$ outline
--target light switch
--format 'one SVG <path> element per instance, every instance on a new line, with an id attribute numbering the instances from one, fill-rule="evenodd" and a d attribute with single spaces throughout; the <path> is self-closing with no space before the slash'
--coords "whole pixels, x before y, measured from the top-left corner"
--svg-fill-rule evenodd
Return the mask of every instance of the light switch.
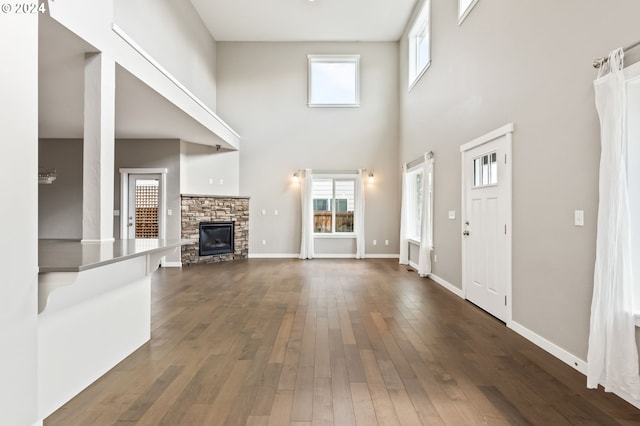
<path id="1" fill-rule="evenodd" d="M 279 213 L 277 209 L 274 210 L 274 215 L 276 215 L 276 217 Z"/>
<path id="2" fill-rule="evenodd" d="M 262 209 L 261 212 L 262 215 L 266 215 L 266 209 Z"/>
<path id="3" fill-rule="evenodd" d="M 574 225 L 577 226 L 584 226 L 584 211 L 582 210 L 575 210 L 574 215 Z"/>
<path id="4" fill-rule="evenodd" d="M 456 211 L 449 211 L 448 214 L 448 218 L 452 220 L 456 218 Z"/>

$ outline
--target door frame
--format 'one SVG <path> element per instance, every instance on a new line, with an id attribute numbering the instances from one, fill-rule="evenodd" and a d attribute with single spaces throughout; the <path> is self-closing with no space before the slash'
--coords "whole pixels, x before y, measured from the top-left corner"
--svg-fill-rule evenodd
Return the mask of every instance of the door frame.
<path id="1" fill-rule="evenodd" d="M 462 294 L 465 300 L 467 297 L 466 257 L 467 241 L 463 235 L 465 229 L 466 205 L 467 194 L 466 181 L 468 172 L 465 163 L 465 157 L 467 152 L 477 147 L 493 141 L 500 138 L 505 137 L 506 141 L 505 151 L 507 158 L 505 166 L 506 174 L 500 181 L 505 184 L 506 201 L 507 251 L 506 267 L 507 267 L 505 292 L 507 297 L 505 322 L 508 327 L 512 320 L 512 148 L 514 125 L 513 123 L 509 123 L 503 126 L 460 146 L 461 158 L 461 214 L 460 229 L 462 264 Z"/>
<path id="2" fill-rule="evenodd" d="M 158 239 L 166 239 L 166 180 L 167 168 L 119 168 L 120 177 L 120 239 L 128 239 L 128 223 L 129 193 L 129 185 L 130 175 L 160 175 L 158 195 L 159 195 L 158 206 L 159 210 L 158 219 Z"/>

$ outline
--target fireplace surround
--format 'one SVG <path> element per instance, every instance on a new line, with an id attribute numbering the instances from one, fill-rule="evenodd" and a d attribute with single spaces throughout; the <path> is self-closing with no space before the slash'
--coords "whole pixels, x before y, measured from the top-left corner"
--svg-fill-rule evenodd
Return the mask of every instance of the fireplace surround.
<path id="1" fill-rule="evenodd" d="M 199 195 L 181 194 L 181 235 L 183 239 L 189 239 L 195 242 L 182 246 L 181 260 L 184 265 L 236 260 L 248 258 L 249 208 L 249 197 L 232 196 Z M 212 253 L 208 251 L 200 252 L 200 223 L 210 223 L 214 224 L 227 223 L 233 223 L 233 240 L 231 246 L 226 248 L 225 252 Z M 208 245 L 220 245 L 220 242 L 215 242 Z M 221 245 L 216 248 L 221 249 Z"/>

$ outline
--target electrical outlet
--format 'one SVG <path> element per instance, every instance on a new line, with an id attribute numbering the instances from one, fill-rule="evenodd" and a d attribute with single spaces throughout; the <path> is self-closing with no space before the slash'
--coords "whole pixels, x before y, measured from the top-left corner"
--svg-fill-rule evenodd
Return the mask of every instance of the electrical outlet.
<path id="1" fill-rule="evenodd" d="M 219 182 L 220 185 L 224 185 L 224 180 L 222 179 L 220 179 Z"/>
<path id="2" fill-rule="evenodd" d="M 213 178 L 209 178 L 209 183 L 210 185 L 213 184 Z"/>
<path id="3" fill-rule="evenodd" d="M 437 254 L 434 254 L 434 263 L 437 263 Z"/>
<path id="4" fill-rule="evenodd" d="M 279 212 L 276 208 L 274 211 L 274 215 L 276 215 L 276 217 L 279 213 Z"/>
<path id="5" fill-rule="evenodd" d="M 262 245 L 266 245 L 266 240 L 262 240 Z"/>
<path id="6" fill-rule="evenodd" d="M 373 240 L 373 244 L 374 246 L 377 245 L 377 240 Z"/>
<path id="7" fill-rule="evenodd" d="M 389 240 L 385 240 L 385 245 L 388 246 L 389 244 Z"/>
<path id="8" fill-rule="evenodd" d="M 172 213 L 172 209 L 168 209 L 167 211 L 167 215 L 170 216 L 172 216 L 173 212 Z"/>
<path id="9" fill-rule="evenodd" d="M 262 215 L 266 215 L 267 213 L 266 209 L 262 209 L 261 212 Z"/>
<path id="10" fill-rule="evenodd" d="M 114 210 L 114 211 L 113 215 L 116 216 L 120 216 L 120 210 Z"/>
<path id="11" fill-rule="evenodd" d="M 580 226 L 580 227 L 584 226 L 584 211 L 582 210 L 575 210 L 574 215 L 574 225 L 576 226 Z"/>

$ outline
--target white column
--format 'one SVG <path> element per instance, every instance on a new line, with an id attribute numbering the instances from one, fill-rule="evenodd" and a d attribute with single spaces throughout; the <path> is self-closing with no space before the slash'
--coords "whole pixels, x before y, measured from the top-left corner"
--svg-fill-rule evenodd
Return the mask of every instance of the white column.
<path id="1" fill-rule="evenodd" d="M 0 134 L 2 138 L 2 154 L 0 160 L 0 232 L 3 242 L 0 278 L 0 420 L 1 425 L 29 425 L 37 422 L 37 331 L 38 187 L 37 180 L 38 158 L 38 14 L 14 14 L 12 8 L 16 4 L 7 2 L 0 13 L 0 61 Z"/>
<path id="2" fill-rule="evenodd" d="M 84 108 L 83 188 L 83 221 L 82 242 L 102 242 L 113 241 L 113 221 L 115 125 L 115 62 L 107 53 L 86 53 L 85 57 Z"/>

